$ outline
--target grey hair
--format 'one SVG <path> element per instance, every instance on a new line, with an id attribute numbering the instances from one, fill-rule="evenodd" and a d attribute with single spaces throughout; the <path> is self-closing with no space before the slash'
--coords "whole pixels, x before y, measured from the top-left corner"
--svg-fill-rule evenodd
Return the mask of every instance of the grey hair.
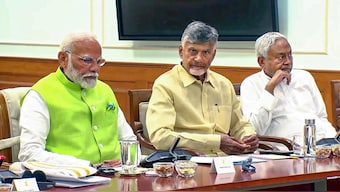
<path id="1" fill-rule="evenodd" d="M 72 33 L 67 35 L 62 42 L 59 47 L 59 51 L 63 52 L 67 51 L 71 51 L 73 50 L 73 46 L 75 42 L 77 42 L 85 40 L 90 40 L 97 41 L 99 43 L 97 40 L 97 38 L 94 34 L 90 33 L 82 32 L 80 33 Z"/>
<path id="2" fill-rule="evenodd" d="M 282 39 L 287 39 L 285 36 L 278 32 L 267 32 L 258 38 L 255 43 L 255 52 L 257 56 L 258 57 L 262 57 L 266 58 L 268 56 L 268 52 L 270 48 L 277 40 Z"/>
<path id="3" fill-rule="evenodd" d="M 193 21 L 187 26 L 182 35 L 181 40 L 182 45 L 186 42 L 184 41 L 189 41 L 192 43 L 205 43 L 209 42 L 213 44 L 216 49 L 219 33 L 218 35 L 218 31 L 215 28 L 204 23 L 200 21 Z"/>

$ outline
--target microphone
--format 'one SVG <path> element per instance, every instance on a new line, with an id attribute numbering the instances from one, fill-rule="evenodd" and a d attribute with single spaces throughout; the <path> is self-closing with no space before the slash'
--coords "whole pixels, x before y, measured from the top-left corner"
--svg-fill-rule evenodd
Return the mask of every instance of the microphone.
<path id="1" fill-rule="evenodd" d="M 177 160 L 178 158 L 178 156 L 174 151 L 178 144 L 180 140 L 180 139 L 178 136 L 173 143 L 169 150 L 169 152 L 174 158 L 174 160 Z"/>

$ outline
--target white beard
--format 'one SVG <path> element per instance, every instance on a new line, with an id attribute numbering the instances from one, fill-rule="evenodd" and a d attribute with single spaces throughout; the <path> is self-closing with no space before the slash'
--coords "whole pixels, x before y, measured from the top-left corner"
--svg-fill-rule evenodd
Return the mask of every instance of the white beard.
<path id="1" fill-rule="evenodd" d="M 78 84 L 83 88 L 91 88 L 95 87 L 96 84 L 98 79 L 98 73 L 89 73 L 84 75 L 80 75 L 78 71 L 74 68 L 73 64 L 71 61 L 71 59 L 69 59 L 68 68 L 64 70 L 65 75 L 72 81 L 77 84 Z M 96 77 L 95 79 L 89 78 L 85 78 L 88 77 Z"/>

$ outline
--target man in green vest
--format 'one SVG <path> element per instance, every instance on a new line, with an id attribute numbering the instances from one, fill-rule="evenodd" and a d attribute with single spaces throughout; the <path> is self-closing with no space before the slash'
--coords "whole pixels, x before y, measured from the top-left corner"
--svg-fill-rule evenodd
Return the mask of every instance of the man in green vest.
<path id="1" fill-rule="evenodd" d="M 107 163 L 112 166 L 120 164 L 120 151 L 119 140 L 124 139 L 136 140 L 136 137 L 126 120 L 119 106 L 116 98 L 111 88 L 106 84 L 98 79 L 98 75 L 101 67 L 105 64 L 105 59 L 102 58 L 102 49 L 100 44 L 96 39 L 94 35 L 86 33 L 78 33 L 67 36 L 61 44 L 58 54 L 58 61 L 60 65 L 56 71 L 43 78 L 33 85 L 31 89 L 26 95 L 22 102 L 20 122 L 21 131 L 19 161 L 38 161 L 62 164 L 83 165 Z"/>

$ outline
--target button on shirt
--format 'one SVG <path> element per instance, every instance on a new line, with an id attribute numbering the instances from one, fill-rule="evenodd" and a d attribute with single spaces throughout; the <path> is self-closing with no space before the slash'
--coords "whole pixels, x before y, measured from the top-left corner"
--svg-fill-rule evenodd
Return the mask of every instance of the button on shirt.
<path id="1" fill-rule="evenodd" d="M 241 98 L 243 114 L 253 125 L 255 127 L 258 134 L 263 135 L 279 136 L 292 139 L 295 134 L 303 135 L 303 131 L 304 123 L 306 118 L 314 118 L 316 121 L 316 133 L 322 133 L 327 137 L 334 137 L 336 133 L 335 129 L 327 119 L 327 114 L 324 102 L 319 90 L 312 76 L 309 72 L 302 70 L 291 70 L 291 81 L 288 86 L 285 79 L 278 85 L 274 88 L 274 96 L 265 90 L 265 85 L 269 82 L 270 78 L 262 71 L 247 77 L 241 84 Z"/>

